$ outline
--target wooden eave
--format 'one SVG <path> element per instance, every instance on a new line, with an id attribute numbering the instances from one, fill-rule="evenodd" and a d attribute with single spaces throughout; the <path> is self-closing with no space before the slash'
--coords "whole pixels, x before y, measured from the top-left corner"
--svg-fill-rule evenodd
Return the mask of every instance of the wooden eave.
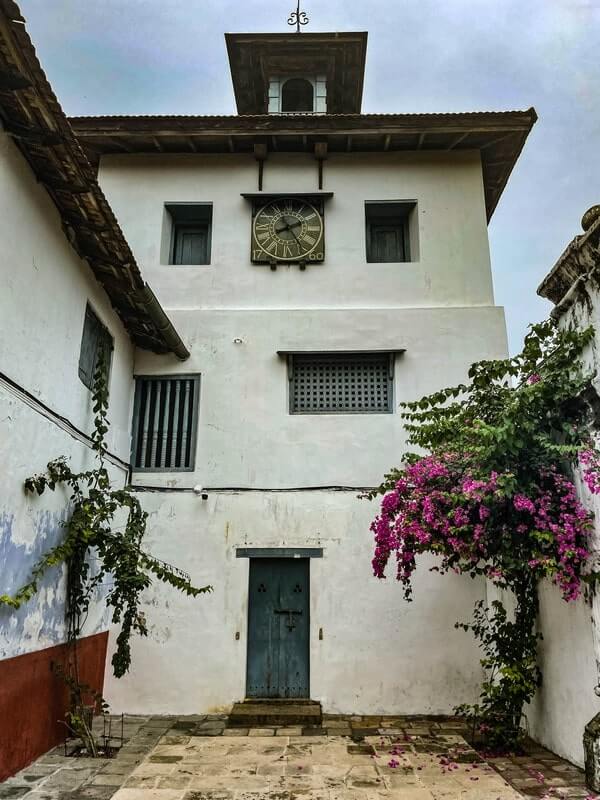
<path id="1" fill-rule="evenodd" d="M 463 151 L 479 151 L 481 157 L 487 217 L 490 219 L 537 116 L 534 108 L 523 111 L 458 113 L 454 114 L 316 114 L 221 116 L 198 117 L 190 116 L 149 116 L 75 117 L 70 120 L 78 138 L 92 163 L 97 163 L 102 155 L 130 153 L 196 153 L 253 154 L 255 144 L 260 143 L 269 152 L 315 152 L 315 146 L 326 142 L 328 153 L 366 152 Z"/>
<path id="2" fill-rule="evenodd" d="M 0 0 L 0 76 L 5 75 L 5 80 L 0 80 L 0 129 L 10 136 L 53 201 L 60 215 L 65 236 L 79 256 L 88 262 L 96 278 L 103 287 L 133 342 L 140 347 L 158 353 L 173 353 L 182 359 L 187 358 L 188 351 L 143 279 L 134 256 L 104 195 L 97 182 L 95 172 L 79 143 L 42 69 L 17 4 L 11 0 Z"/>

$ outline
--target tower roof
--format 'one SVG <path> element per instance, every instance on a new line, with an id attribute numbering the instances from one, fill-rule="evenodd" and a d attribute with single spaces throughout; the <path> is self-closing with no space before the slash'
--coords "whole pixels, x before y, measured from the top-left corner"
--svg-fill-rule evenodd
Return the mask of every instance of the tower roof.
<path id="1" fill-rule="evenodd" d="M 325 76 L 327 82 L 328 112 L 332 114 L 345 113 L 360 113 L 362 98 L 367 42 L 367 32 L 333 32 L 329 33 L 230 33 L 225 36 L 237 108 L 239 115 L 262 114 L 267 112 L 269 78 L 274 75 L 312 74 Z"/>

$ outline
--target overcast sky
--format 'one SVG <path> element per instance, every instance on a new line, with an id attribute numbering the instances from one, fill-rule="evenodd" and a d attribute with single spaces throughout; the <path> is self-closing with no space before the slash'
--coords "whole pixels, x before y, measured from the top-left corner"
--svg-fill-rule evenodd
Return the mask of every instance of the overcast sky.
<path id="1" fill-rule="evenodd" d="M 600 201 L 600 0 L 327 0 L 304 0 L 311 21 L 306 30 L 369 30 L 369 40 L 363 108 L 364 112 L 434 112 L 536 108 L 539 118 L 496 210 L 489 229 L 497 304 L 505 306 L 511 351 L 517 350 L 528 323 L 545 317 L 550 305 L 536 296 L 536 287 L 575 234 L 581 232 L 580 217 L 588 207 Z M 135 114 L 230 114 L 235 110 L 223 36 L 224 31 L 284 31 L 293 0 L 19 0 L 40 59 L 64 109 L 70 115 Z"/>

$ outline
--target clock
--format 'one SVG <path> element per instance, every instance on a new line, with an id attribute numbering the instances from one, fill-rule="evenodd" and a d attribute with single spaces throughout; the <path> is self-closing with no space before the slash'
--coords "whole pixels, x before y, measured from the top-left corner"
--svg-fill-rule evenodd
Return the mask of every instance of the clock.
<path id="1" fill-rule="evenodd" d="M 293 263 L 320 262 L 324 260 L 324 220 L 322 211 L 306 199 L 297 197 L 282 197 L 271 200 L 255 210 L 252 226 L 251 257 L 252 262 L 274 264 L 278 262 Z"/>

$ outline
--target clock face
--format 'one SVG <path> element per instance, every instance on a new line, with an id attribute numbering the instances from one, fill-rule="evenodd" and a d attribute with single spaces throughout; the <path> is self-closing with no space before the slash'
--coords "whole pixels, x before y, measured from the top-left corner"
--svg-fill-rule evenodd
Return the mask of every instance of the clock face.
<path id="1" fill-rule="evenodd" d="M 252 229 L 252 262 L 266 262 L 281 261 L 288 262 L 311 261 L 322 261 L 324 257 L 323 217 L 311 203 L 299 198 L 282 198 L 271 201 L 259 209 L 254 217 Z"/>

